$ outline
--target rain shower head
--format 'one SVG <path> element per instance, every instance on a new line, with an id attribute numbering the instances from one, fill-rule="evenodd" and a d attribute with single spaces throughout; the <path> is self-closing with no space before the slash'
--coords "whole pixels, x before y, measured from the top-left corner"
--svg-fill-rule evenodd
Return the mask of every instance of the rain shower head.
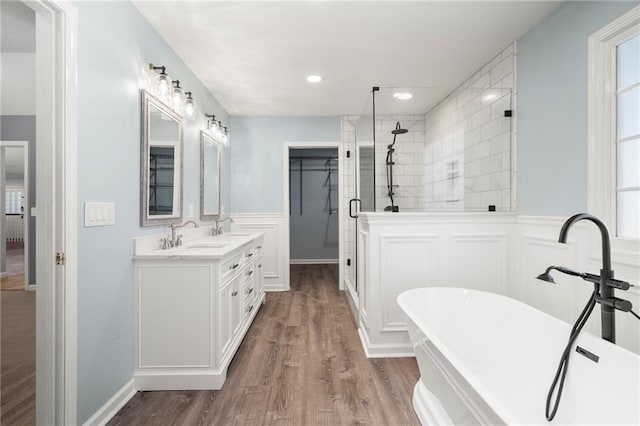
<path id="1" fill-rule="evenodd" d="M 391 131 L 392 135 L 396 135 L 408 133 L 408 130 L 403 128 L 402 129 L 399 121 L 398 121 L 394 130 Z"/>

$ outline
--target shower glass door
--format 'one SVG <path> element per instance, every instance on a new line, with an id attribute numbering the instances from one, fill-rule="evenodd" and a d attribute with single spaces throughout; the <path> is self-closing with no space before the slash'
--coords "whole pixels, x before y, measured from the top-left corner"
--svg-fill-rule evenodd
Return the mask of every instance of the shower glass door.
<path id="1" fill-rule="evenodd" d="M 361 212 L 370 212 L 375 211 L 374 179 L 375 180 L 374 165 L 373 122 L 372 99 L 369 95 L 369 101 L 360 116 L 343 117 L 343 141 L 347 155 L 344 168 L 345 174 L 345 207 L 347 211 L 345 223 L 344 245 L 346 261 L 345 270 L 345 280 L 346 288 L 355 298 L 359 292 L 358 267 L 358 217 Z"/>

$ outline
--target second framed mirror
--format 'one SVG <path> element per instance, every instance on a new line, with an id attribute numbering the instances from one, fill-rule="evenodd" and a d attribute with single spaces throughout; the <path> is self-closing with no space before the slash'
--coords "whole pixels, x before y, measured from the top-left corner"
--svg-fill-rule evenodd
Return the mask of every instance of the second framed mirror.
<path id="1" fill-rule="evenodd" d="M 201 131 L 201 139 L 200 198 L 200 215 L 202 220 L 213 219 L 220 217 L 220 176 L 221 154 L 221 145 L 217 142 L 206 131 Z"/>

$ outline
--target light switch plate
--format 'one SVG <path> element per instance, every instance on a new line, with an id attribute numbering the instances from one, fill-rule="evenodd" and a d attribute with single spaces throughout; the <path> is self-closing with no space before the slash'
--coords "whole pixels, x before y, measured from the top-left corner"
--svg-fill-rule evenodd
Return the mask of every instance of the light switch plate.
<path id="1" fill-rule="evenodd" d="M 85 227 L 108 226 L 115 224 L 115 203 L 103 202 L 85 202 Z"/>

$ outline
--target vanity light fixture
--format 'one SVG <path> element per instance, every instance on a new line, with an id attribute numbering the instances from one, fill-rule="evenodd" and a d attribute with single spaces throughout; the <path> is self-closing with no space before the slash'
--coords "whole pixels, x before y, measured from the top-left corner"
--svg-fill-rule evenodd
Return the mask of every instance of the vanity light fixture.
<path id="1" fill-rule="evenodd" d="M 412 98 L 413 96 L 411 93 L 407 92 L 397 92 L 393 94 L 393 97 L 399 100 L 408 100 Z"/>
<path id="2" fill-rule="evenodd" d="M 156 81 L 157 88 L 157 92 L 160 97 L 164 97 L 169 94 L 169 90 L 171 86 L 171 81 L 169 77 L 166 73 L 166 66 L 155 66 L 150 62 L 149 67 L 150 69 L 158 73 L 157 82 Z"/>
<path id="3" fill-rule="evenodd" d="M 184 114 L 186 118 L 192 118 L 194 114 L 195 111 L 194 100 L 192 97 L 192 91 L 188 91 L 184 93 L 187 96 L 184 107 Z"/>
<path id="4" fill-rule="evenodd" d="M 205 117 L 207 120 L 207 129 L 214 139 L 227 145 L 228 143 L 228 135 L 229 133 L 227 127 L 224 127 L 222 122 L 215 119 L 215 115 L 204 113 Z"/>
<path id="5" fill-rule="evenodd" d="M 215 137 L 213 138 L 217 138 L 218 134 L 218 123 L 215 119 L 215 115 L 213 114 L 206 114 L 205 112 L 205 116 L 207 119 L 207 130 Z"/>
<path id="6" fill-rule="evenodd" d="M 310 75 L 306 77 L 306 80 L 310 83 L 318 83 L 322 81 L 322 77 L 319 75 Z"/>
<path id="7" fill-rule="evenodd" d="M 222 140 L 224 144 L 224 145 L 228 145 L 229 141 L 229 132 L 227 127 L 224 127 L 223 129 Z"/>
<path id="8" fill-rule="evenodd" d="M 184 92 L 180 85 L 180 81 L 177 80 L 172 81 L 173 87 L 172 95 L 171 99 L 173 104 L 173 107 L 180 112 L 184 104 L 183 100 Z"/>

